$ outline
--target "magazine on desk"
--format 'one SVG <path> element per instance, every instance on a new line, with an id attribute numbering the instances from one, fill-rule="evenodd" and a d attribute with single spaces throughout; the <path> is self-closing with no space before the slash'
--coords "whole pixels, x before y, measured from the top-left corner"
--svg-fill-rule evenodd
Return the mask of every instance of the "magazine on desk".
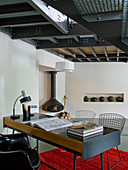
<path id="1" fill-rule="evenodd" d="M 45 118 L 34 120 L 29 121 L 25 121 L 22 123 L 33 126 L 34 127 L 38 127 L 47 131 L 50 131 L 55 130 L 61 128 L 72 126 L 72 122 L 69 121 L 69 120 L 61 118 L 56 117 L 53 117 L 49 118 Z"/>
<path id="2" fill-rule="evenodd" d="M 97 133 L 86 135 L 80 135 L 66 132 L 68 133 L 66 134 L 70 137 L 76 138 L 84 140 L 89 139 L 93 137 L 100 136 L 98 135 L 103 135 L 103 131 Z"/>
<path id="3" fill-rule="evenodd" d="M 83 124 L 82 122 L 81 125 L 79 121 L 77 124 L 77 121 L 75 125 L 73 122 L 73 126 L 69 127 L 68 126 L 67 133 L 70 134 L 75 135 L 83 137 L 96 134 L 101 133 L 99 134 L 103 133 L 103 126 L 97 125 L 95 123 L 87 122 Z"/>
<path id="4" fill-rule="evenodd" d="M 69 127 L 67 130 L 67 134 L 70 134 L 81 137 L 84 137 L 92 135 L 96 134 L 94 135 L 99 134 L 103 134 L 103 130 L 102 129 L 98 130 L 85 133 L 79 133 L 77 130 L 77 132 L 70 130 L 69 131 Z"/>

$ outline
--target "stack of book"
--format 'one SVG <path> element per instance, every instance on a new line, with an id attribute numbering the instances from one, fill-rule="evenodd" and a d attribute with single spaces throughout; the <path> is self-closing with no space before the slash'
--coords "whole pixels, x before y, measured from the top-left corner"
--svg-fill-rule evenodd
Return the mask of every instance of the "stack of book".
<path id="1" fill-rule="evenodd" d="M 87 123 L 83 125 L 83 124 L 78 126 L 74 126 L 68 127 L 67 132 L 67 134 L 75 137 L 83 138 L 88 137 L 92 137 L 94 136 L 103 134 L 103 126 L 97 125 L 93 123 L 87 122 L 89 123 Z"/>

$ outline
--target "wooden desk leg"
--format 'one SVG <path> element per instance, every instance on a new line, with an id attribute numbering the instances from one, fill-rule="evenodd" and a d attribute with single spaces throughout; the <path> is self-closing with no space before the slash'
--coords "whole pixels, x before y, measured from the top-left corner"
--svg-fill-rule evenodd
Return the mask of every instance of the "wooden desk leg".
<path id="1" fill-rule="evenodd" d="M 103 153 L 101 153 L 101 170 L 104 170 L 103 159 Z"/>
<path id="2" fill-rule="evenodd" d="M 74 161 L 73 170 L 76 170 L 77 156 L 76 153 L 75 155 L 74 153 Z"/>

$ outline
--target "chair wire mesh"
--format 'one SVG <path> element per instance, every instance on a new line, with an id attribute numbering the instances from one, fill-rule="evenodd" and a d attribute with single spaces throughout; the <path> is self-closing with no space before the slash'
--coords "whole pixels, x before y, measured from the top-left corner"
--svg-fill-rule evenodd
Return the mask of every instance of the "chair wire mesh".
<path id="1" fill-rule="evenodd" d="M 99 125 L 104 125 L 102 126 L 107 127 L 120 130 L 120 133 L 122 133 L 122 129 L 123 130 L 126 119 L 125 117 L 119 114 L 115 113 L 102 113 L 104 114 L 100 114 L 99 117 Z M 109 167 L 109 162 L 108 153 L 108 149 L 107 152 L 107 169 L 110 170 L 117 166 L 121 161 L 121 158 L 120 153 L 118 147 L 119 146 L 116 146 L 119 158 L 119 160 L 115 165 L 110 168 Z"/>
<path id="2" fill-rule="evenodd" d="M 116 129 L 120 130 L 120 132 L 121 134 L 126 120 L 125 117 L 119 114 L 115 113 L 102 113 L 104 114 L 100 114 L 99 117 L 99 125 L 103 125 L 103 126 Z"/>
<path id="3" fill-rule="evenodd" d="M 96 113 L 90 110 L 78 110 L 77 112 L 76 110 L 75 118 L 79 119 L 83 119 L 88 121 L 93 122 L 94 119 L 96 115 Z"/>

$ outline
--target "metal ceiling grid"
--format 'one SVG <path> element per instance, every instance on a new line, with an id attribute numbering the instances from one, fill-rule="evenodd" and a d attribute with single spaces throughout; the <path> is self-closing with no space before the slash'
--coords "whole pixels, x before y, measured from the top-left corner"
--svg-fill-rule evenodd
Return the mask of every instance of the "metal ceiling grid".
<path id="1" fill-rule="evenodd" d="M 82 15 L 96 14 L 98 13 L 111 12 L 118 11 L 122 10 L 122 0 L 73 0 L 73 1 L 79 10 Z"/>
<path id="2" fill-rule="evenodd" d="M 128 56 L 124 51 L 123 45 L 118 43 L 120 37 L 117 38 L 117 34 L 121 33 L 121 28 L 115 29 L 118 24 L 114 25 L 110 32 L 109 28 L 112 21 L 116 21 L 119 23 L 122 19 L 122 41 L 128 42 L 126 39 L 127 35 L 126 31 L 127 31 L 127 0 L 122 1 L 120 0 L 67 0 L 63 1 L 63 0 L 56 1 L 50 0 L 10 0 L 0 0 L 0 30 L 10 35 L 11 39 L 20 39 L 35 46 L 38 49 L 43 49 L 51 52 L 59 56 L 74 62 L 127 62 Z M 106 20 L 109 26 L 106 32 Z M 111 37 L 114 37 L 114 41 L 111 41 Z M 112 45 L 112 44 L 118 45 L 116 47 Z M 99 36 L 101 32 L 101 37 Z M 61 11 L 62 13 L 58 12 Z"/>

